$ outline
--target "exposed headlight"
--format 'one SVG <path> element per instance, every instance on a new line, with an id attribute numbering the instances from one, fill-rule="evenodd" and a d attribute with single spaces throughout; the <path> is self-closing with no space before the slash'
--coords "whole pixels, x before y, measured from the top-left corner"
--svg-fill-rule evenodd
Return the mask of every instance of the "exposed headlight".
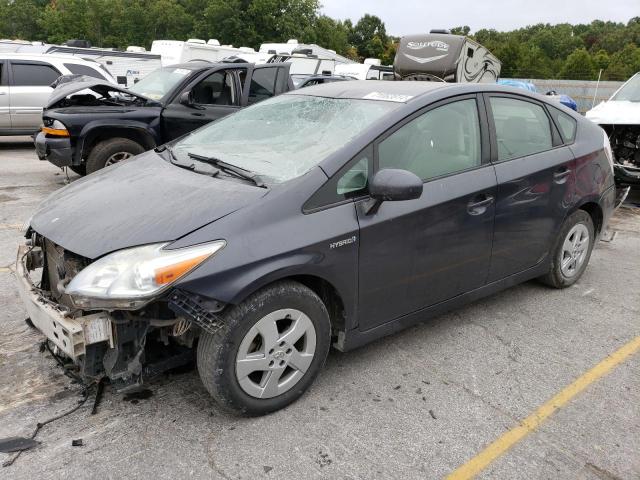
<path id="1" fill-rule="evenodd" d="M 224 239 L 213 242 L 174 250 L 163 250 L 167 243 L 149 245 L 121 250 L 105 256 L 80 271 L 65 289 L 65 293 L 69 294 L 76 305 L 81 308 L 99 307 L 136 308 L 169 286 L 178 279 L 188 273 L 225 246 Z"/>
<path id="2" fill-rule="evenodd" d="M 51 136 L 65 137 L 69 137 L 70 135 L 65 125 L 61 122 L 57 120 L 52 121 L 54 122 L 50 122 L 50 125 L 44 125 L 41 130 L 44 133 Z"/>

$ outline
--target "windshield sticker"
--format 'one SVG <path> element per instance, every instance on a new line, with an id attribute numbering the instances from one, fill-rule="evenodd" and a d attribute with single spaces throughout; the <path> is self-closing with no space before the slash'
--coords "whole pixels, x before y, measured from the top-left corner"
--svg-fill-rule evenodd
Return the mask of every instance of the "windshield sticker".
<path id="1" fill-rule="evenodd" d="M 362 98 L 365 99 L 387 101 L 404 103 L 414 97 L 412 95 L 396 94 L 385 93 L 381 92 L 372 92 Z"/>
<path id="2" fill-rule="evenodd" d="M 173 71 L 173 73 L 181 75 L 186 75 L 190 73 L 190 71 L 191 70 L 187 69 L 178 68 Z"/>

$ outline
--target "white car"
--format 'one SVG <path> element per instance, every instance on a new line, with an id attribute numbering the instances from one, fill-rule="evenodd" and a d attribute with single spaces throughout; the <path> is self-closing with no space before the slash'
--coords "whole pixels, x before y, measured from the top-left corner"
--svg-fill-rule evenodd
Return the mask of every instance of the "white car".
<path id="1" fill-rule="evenodd" d="M 638 72 L 613 94 L 609 100 L 601 103 L 586 113 L 586 117 L 598 124 L 606 131 L 610 141 L 615 160 L 615 172 L 616 180 L 619 185 L 640 185 L 640 72 Z"/>
<path id="2" fill-rule="evenodd" d="M 116 83 L 111 74 L 99 63 L 72 56 L 43 54 L 11 53 L 0 53 L 0 135 L 29 135 L 38 131 L 42 122 L 42 111 L 52 90 L 50 85 L 61 76 L 73 74 L 90 76 Z"/>

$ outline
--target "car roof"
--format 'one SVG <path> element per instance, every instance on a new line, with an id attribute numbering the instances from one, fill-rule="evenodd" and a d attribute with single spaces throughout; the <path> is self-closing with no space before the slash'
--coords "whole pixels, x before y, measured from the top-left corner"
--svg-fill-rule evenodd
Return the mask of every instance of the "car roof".
<path id="1" fill-rule="evenodd" d="M 53 54 L 31 53 L 18 53 L 0 52 L 0 59 L 6 58 L 7 59 L 37 60 L 46 61 L 56 61 L 96 65 L 99 63 L 94 60 L 90 60 L 74 55 Z"/>
<path id="2" fill-rule="evenodd" d="M 425 94 L 444 88 L 449 88 L 454 85 L 442 82 L 435 82 L 367 80 L 355 80 L 342 82 L 331 82 L 305 88 L 305 89 L 288 92 L 287 95 L 307 95 L 331 98 L 364 99 L 406 103 Z"/>

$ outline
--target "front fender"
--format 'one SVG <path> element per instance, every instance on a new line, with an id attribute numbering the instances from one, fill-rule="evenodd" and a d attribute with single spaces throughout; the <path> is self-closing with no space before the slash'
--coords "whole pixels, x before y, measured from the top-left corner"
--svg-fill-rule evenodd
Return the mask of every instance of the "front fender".
<path id="1" fill-rule="evenodd" d="M 99 119 L 89 122 L 83 126 L 77 140 L 76 148 L 74 154 L 74 161 L 79 163 L 86 153 L 86 146 L 91 144 L 92 140 L 106 130 L 122 131 L 123 132 L 130 131 L 135 132 L 135 136 L 140 136 L 145 140 L 146 146 L 155 146 L 162 143 L 159 133 L 159 121 L 155 121 L 150 124 L 145 122 L 132 120 Z"/>

